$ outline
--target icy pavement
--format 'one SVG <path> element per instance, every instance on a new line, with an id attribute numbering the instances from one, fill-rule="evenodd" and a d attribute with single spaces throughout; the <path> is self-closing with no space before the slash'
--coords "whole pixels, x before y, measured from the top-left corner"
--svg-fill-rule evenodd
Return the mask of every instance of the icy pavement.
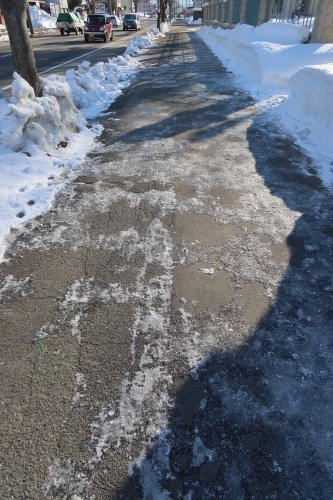
<path id="1" fill-rule="evenodd" d="M 235 87 L 234 80 L 193 31 L 179 25 L 141 59 L 145 66 L 103 120 L 105 129 L 92 155 L 59 197 L 51 212 L 29 223 L 21 233 L 13 233 L 7 263 L 1 266 L 2 370 L 1 456 L 6 480 L 1 483 L 1 497 L 90 499 L 127 498 L 332 498 L 332 367 L 331 340 L 333 317 L 332 198 L 312 173 L 310 160 L 258 110 L 249 96 Z"/>

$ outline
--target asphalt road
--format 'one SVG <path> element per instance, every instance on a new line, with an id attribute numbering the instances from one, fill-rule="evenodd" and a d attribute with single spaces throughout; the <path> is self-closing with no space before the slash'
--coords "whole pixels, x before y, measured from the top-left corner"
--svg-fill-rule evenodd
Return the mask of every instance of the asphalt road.
<path id="1" fill-rule="evenodd" d="M 101 118 L 105 130 L 84 165 L 76 169 L 49 212 L 10 234 L 6 260 L 0 267 L 0 463 L 0 497 L 4 499 L 238 499 L 333 499 L 333 397 L 333 302 L 333 200 L 313 172 L 312 163 L 287 134 L 258 109 L 248 94 L 238 89 L 232 76 L 196 35 L 195 30 L 176 23 L 169 34 L 140 58 L 144 65 L 132 83 Z"/>
<path id="2" fill-rule="evenodd" d="M 40 37 L 32 38 L 31 41 L 35 55 L 38 72 L 42 75 L 55 71 L 59 73 L 64 72 L 71 68 L 76 67 L 82 60 L 88 60 L 93 64 L 100 61 L 104 61 L 123 52 L 130 38 L 142 35 L 153 26 L 156 26 L 156 19 L 141 19 L 141 31 L 124 31 L 120 28 L 114 29 L 114 41 L 106 44 L 102 42 L 97 41 L 86 44 L 82 35 L 69 34 L 71 35 L 60 37 L 59 31 L 55 30 L 55 34 L 45 37 Z M 0 43 L 0 88 L 7 89 L 11 84 L 13 79 L 12 77 L 14 69 L 9 42 Z"/>

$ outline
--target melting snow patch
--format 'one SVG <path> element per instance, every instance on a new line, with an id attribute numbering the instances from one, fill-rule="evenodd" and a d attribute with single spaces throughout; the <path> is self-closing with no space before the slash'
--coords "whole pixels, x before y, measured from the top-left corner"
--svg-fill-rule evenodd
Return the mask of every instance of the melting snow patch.
<path id="1" fill-rule="evenodd" d="M 76 389 L 75 387 L 76 392 L 73 398 L 72 403 L 73 406 L 77 405 L 81 398 L 85 397 L 84 396 L 78 389 L 82 389 L 82 391 L 86 391 L 87 385 L 84 375 L 81 373 L 77 373 L 75 374 L 76 380 Z"/>
<path id="2" fill-rule="evenodd" d="M 213 275 L 215 271 L 214 272 L 214 268 L 200 268 L 200 271 L 204 273 L 205 274 L 209 275 Z"/>
<path id="3" fill-rule="evenodd" d="M 83 474 L 76 474 L 74 465 L 70 459 L 60 460 L 58 457 L 48 469 L 48 475 L 42 489 L 44 497 L 48 496 L 52 492 L 58 489 L 62 489 L 66 491 L 66 497 L 77 500 L 81 498 L 79 495 L 85 491 L 89 483 L 85 475 Z"/>
<path id="4" fill-rule="evenodd" d="M 29 277 L 21 280 L 17 280 L 11 275 L 8 276 L 6 276 L 2 284 L 1 283 L 0 294 L 0 301 L 7 300 L 9 299 L 9 297 L 16 293 L 30 281 Z M 21 295 L 25 295 L 23 291 L 21 291 Z"/>
<path id="5" fill-rule="evenodd" d="M 201 439 L 197 436 L 194 440 L 193 447 L 193 451 L 192 466 L 194 467 L 198 467 L 208 458 L 209 462 L 213 460 L 215 456 L 215 451 L 205 447 Z"/>

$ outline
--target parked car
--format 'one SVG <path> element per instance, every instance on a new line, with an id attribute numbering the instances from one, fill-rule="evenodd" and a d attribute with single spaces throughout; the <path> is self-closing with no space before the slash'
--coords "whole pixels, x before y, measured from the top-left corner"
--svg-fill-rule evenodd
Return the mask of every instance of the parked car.
<path id="1" fill-rule="evenodd" d="M 139 30 L 141 29 L 140 22 L 140 18 L 139 14 L 135 13 L 126 13 L 123 19 L 123 30 L 128 30 L 130 29 Z"/>
<path id="2" fill-rule="evenodd" d="M 105 42 L 113 40 L 113 30 L 111 18 L 110 14 L 90 14 L 87 18 L 84 29 L 84 39 L 87 44 L 91 40 L 101 40 Z"/>
<path id="3" fill-rule="evenodd" d="M 116 27 L 118 27 L 116 28 L 121 27 L 121 20 L 115 15 L 111 15 L 111 18 L 112 24 L 114 28 Z"/>
<path id="4" fill-rule="evenodd" d="M 62 37 L 66 32 L 68 36 L 70 32 L 74 32 L 77 36 L 79 32 L 83 34 L 84 26 L 84 22 L 81 17 L 80 17 L 74 13 L 64 12 L 59 14 L 57 18 L 56 26 L 60 31 Z"/>

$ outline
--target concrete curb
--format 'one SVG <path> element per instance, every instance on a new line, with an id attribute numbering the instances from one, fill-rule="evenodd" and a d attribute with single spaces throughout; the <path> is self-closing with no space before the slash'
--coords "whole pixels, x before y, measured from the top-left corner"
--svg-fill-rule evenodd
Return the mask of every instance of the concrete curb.
<path id="1" fill-rule="evenodd" d="M 55 28 L 48 28 L 50 29 L 42 28 L 34 28 L 34 32 L 32 35 L 29 30 L 29 34 L 30 38 L 36 38 L 41 37 L 54 36 L 59 35 L 59 30 L 58 30 Z"/>

